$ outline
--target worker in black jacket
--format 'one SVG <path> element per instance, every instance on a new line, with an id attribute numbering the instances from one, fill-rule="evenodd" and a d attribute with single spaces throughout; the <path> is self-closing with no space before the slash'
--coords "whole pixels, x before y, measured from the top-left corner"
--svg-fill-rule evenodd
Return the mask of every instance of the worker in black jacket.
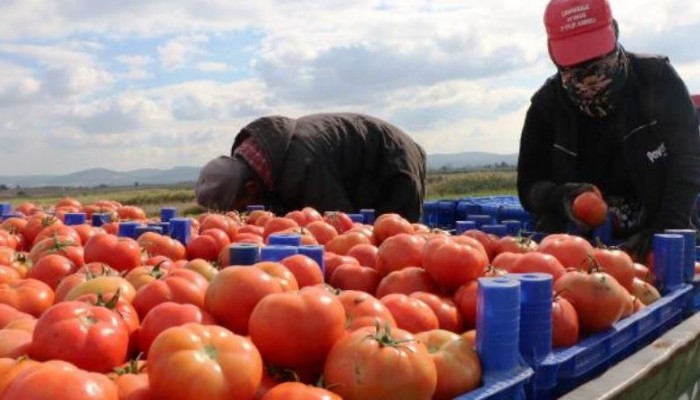
<path id="1" fill-rule="evenodd" d="M 525 209 L 534 214 L 539 229 L 548 232 L 564 231 L 569 221 L 585 229 L 585 225 L 572 216 L 571 204 L 575 196 L 596 186 L 602 191 L 612 216 L 613 238 L 639 259 L 648 251 L 653 234 L 668 228 L 696 228 L 695 202 L 700 186 L 700 136 L 694 108 L 685 85 L 666 57 L 641 55 L 628 52 L 618 43 L 618 29 L 607 0 L 551 0 L 545 13 L 549 54 L 558 71 L 532 97 L 521 134 L 517 184 L 519 197 Z"/>
<path id="2" fill-rule="evenodd" d="M 198 204 L 217 210 L 244 210 L 250 204 L 263 204 L 278 214 L 310 206 L 322 212 L 327 211 L 358 212 L 362 209 L 375 209 L 375 214 L 394 212 L 413 222 L 420 220 L 425 192 L 426 156 L 424 150 L 408 135 L 397 127 L 379 119 L 366 115 L 345 113 L 307 115 L 297 119 L 280 116 L 268 116 L 257 119 L 241 129 L 234 141 L 230 156 L 220 156 L 206 164 L 201 171 L 195 190 Z"/>

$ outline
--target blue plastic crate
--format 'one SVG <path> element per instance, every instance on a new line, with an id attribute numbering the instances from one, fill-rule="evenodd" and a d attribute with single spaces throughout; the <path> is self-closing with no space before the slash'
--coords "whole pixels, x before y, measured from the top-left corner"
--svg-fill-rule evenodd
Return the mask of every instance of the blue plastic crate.
<path id="1" fill-rule="evenodd" d="M 568 348 L 554 350 L 540 365 L 534 366 L 535 374 L 527 389 L 529 399 L 552 399 L 558 397 L 601 374 L 609 367 L 635 352 L 683 320 L 686 315 L 685 310 L 693 294 L 693 288 L 689 283 L 684 285 L 656 301 L 642 310 L 618 322 L 610 330 L 593 335 Z"/>
<path id="2" fill-rule="evenodd" d="M 454 400 L 520 400 L 526 398 L 525 386 L 534 374 L 533 368 L 524 366 L 523 367 L 509 374 L 496 374 L 484 377 L 484 385 L 474 390 L 459 396 Z"/>

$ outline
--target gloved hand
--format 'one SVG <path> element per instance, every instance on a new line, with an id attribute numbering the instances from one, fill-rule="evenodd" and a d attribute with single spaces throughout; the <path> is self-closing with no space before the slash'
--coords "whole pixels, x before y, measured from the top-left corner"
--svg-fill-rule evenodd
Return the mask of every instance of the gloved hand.
<path id="1" fill-rule="evenodd" d="M 535 207 L 538 211 L 538 229 L 548 232 L 561 232 L 565 231 L 568 223 L 570 222 L 576 225 L 580 233 L 587 233 L 591 230 L 590 226 L 576 218 L 573 214 L 572 209 L 572 205 L 573 201 L 578 195 L 587 191 L 595 191 L 595 186 L 587 183 L 577 183 L 573 182 L 556 185 L 535 185 L 531 194 L 531 200 L 540 203 Z"/>
<path id="2" fill-rule="evenodd" d="M 632 235 L 618 247 L 625 251 L 637 262 L 646 263 L 646 258 L 652 247 L 652 240 L 654 235 L 658 231 L 648 228 L 640 231 Z"/>

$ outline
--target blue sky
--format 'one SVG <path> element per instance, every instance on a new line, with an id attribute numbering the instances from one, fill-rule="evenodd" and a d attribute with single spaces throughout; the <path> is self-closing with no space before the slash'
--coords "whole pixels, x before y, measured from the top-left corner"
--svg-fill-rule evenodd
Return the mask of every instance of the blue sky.
<path id="1" fill-rule="evenodd" d="M 160 0 L 71 0 L 5 0 L 0 3 L 0 175 L 60 174 L 98 167 L 122 170 L 199 166 L 215 156 L 226 153 L 239 128 L 261 115 L 278 114 L 294 117 L 317 112 L 345 111 L 372 114 L 402 127 L 431 154 L 470 151 L 515 153 L 518 149 L 519 134 L 530 97 L 555 69 L 548 57 L 542 15 L 547 1 L 405 0 L 260 0 L 256 2 Z M 611 0 L 612 9 L 621 26 L 621 43 L 630 51 L 667 54 L 692 93 L 700 93 L 700 2 L 693 0 Z"/>

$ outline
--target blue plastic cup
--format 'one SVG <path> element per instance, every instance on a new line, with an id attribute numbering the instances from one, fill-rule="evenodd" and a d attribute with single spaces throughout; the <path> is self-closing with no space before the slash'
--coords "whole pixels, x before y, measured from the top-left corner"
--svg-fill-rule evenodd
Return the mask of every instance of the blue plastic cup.
<path id="1" fill-rule="evenodd" d="M 118 236 L 123 237 L 127 237 L 135 239 L 137 238 L 136 233 L 136 228 L 142 224 L 140 222 L 132 221 L 124 221 L 119 223 L 118 228 Z"/>
<path id="2" fill-rule="evenodd" d="M 425 201 L 423 204 L 423 209 L 422 222 L 429 227 L 433 228 L 437 227 L 438 223 L 438 201 Z"/>
<path id="3" fill-rule="evenodd" d="M 177 209 L 174 207 L 162 207 L 160 211 L 160 218 L 161 222 L 169 222 L 173 217 L 174 219 L 177 215 Z"/>
<path id="4" fill-rule="evenodd" d="M 247 212 L 249 212 L 261 210 L 261 211 L 265 210 L 265 206 L 263 205 L 255 204 L 257 205 L 248 205 L 246 208 Z"/>
<path id="5" fill-rule="evenodd" d="M 86 221 L 86 214 L 81 212 L 79 213 L 68 213 L 64 214 L 64 224 L 69 225 L 80 225 L 85 223 Z"/>
<path id="6" fill-rule="evenodd" d="M 476 227 L 476 223 L 475 221 L 467 220 L 462 220 L 460 221 L 456 221 L 456 233 L 459 234 L 463 233 L 469 230 L 477 229 Z"/>
<path id="7" fill-rule="evenodd" d="M 111 217 L 109 213 L 93 213 L 91 217 L 92 225 L 96 227 L 99 227 L 107 223 L 111 222 Z"/>
<path id="8" fill-rule="evenodd" d="M 484 225 L 492 224 L 493 222 L 493 218 L 489 215 L 485 215 L 481 214 L 473 215 L 473 214 L 467 216 L 467 220 L 470 220 L 475 222 L 477 230 L 478 229 L 482 229 L 480 228 Z"/>
<path id="9" fill-rule="evenodd" d="M 695 266 L 696 256 L 695 252 L 696 240 L 696 231 L 693 229 L 666 229 L 664 233 L 675 234 L 680 234 L 684 239 L 683 277 L 685 282 L 689 283 L 693 281 L 695 273 Z"/>
<path id="10" fill-rule="evenodd" d="M 455 219 L 456 205 L 455 201 L 451 200 L 442 200 L 438 202 L 438 216 L 437 221 L 438 227 L 452 229 L 455 225 Z"/>
<path id="11" fill-rule="evenodd" d="M 539 365 L 552 350 L 552 317 L 553 283 L 551 274 L 541 273 L 526 273 L 524 274 L 510 274 L 506 276 L 519 280 L 521 287 L 521 309 L 520 332 L 520 343 L 519 350 L 529 365 Z"/>
<path id="12" fill-rule="evenodd" d="M 521 287 L 519 281 L 512 279 L 500 277 L 496 278 L 479 278 L 477 296 L 476 347 L 479 354 L 484 374 L 512 372 L 518 365 L 520 332 L 519 323 L 520 293 Z"/>
<path id="13" fill-rule="evenodd" d="M 485 232 L 486 233 L 494 235 L 498 237 L 502 237 L 507 235 L 508 233 L 506 225 L 502 224 L 485 224 L 481 226 L 481 230 Z"/>
<path id="14" fill-rule="evenodd" d="M 612 212 L 609 212 L 608 215 L 602 224 L 594 229 L 592 233 L 592 237 L 597 239 L 604 244 L 609 245 L 613 244 L 613 237 L 612 216 L 613 218 Z"/>
<path id="15" fill-rule="evenodd" d="M 280 245 L 299 246 L 301 243 L 301 235 L 297 233 L 285 232 L 278 232 L 268 235 L 268 245 Z"/>
<path id="16" fill-rule="evenodd" d="M 297 248 L 299 254 L 302 254 L 307 256 L 314 260 L 319 266 L 324 277 L 325 275 L 325 261 L 324 256 L 325 250 L 323 245 L 302 245 Z"/>
<path id="17" fill-rule="evenodd" d="M 656 233 L 653 238 L 654 264 L 655 275 L 659 281 L 658 284 L 663 295 L 672 291 L 683 285 L 683 279 L 684 237 L 678 234 Z"/>
<path id="18" fill-rule="evenodd" d="M 241 266 L 252 265 L 256 263 L 260 260 L 260 248 L 257 244 L 245 243 L 236 243 L 228 246 L 229 258 L 229 265 Z"/>
<path id="19" fill-rule="evenodd" d="M 269 245 L 263 246 L 260 250 L 260 261 L 272 261 L 276 262 L 280 261 L 285 258 L 292 255 L 298 254 L 297 246 L 281 245 Z"/>
<path id="20" fill-rule="evenodd" d="M 507 235 L 515 236 L 519 235 L 522 228 L 522 224 L 521 221 L 517 220 L 502 220 L 504 221 L 500 222 L 506 226 Z"/>
<path id="21" fill-rule="evenodd" d="M 185 246 L 189 243 L 191 235 L 191 219 L 184 217 L 175 217 L 170 219 L 170 236 L 175 239 L 181 242 Z"/>
<path id="22" fill-rule="evenodd" d="M 143 234 L 147 232 L 151 232 L 155 233 L 162 234 L 162 228 L 159 226 L 149 225 L 143 226 L 145 225 L 140 225 L 135 228 L 134 234 L 134 238 L 138 238 Z"/>
<path id="23" fill-rule="evenodd" d="M 359 223 L 362 224 L 364 223 L 364 215 L 360 213 L 347 213 L 348 217 L 355 223 Z"/>
<path id="24" fill-rule="evenodd" d="M 359 210 L 361 215 L 362 213 L 363 217 L 364 224 L 373 225 L 375 221 L 376 216 L 375 213 L 375 209 L 368 208 L 364 208 Z"/>
<path id="25" fill-rule="evenodd" d="M 12 206 L 11 203 L 3 202 L 4 203 L 0 203 L 0 215 L 3 215 L 10 214 L 12 210 Z"/>

